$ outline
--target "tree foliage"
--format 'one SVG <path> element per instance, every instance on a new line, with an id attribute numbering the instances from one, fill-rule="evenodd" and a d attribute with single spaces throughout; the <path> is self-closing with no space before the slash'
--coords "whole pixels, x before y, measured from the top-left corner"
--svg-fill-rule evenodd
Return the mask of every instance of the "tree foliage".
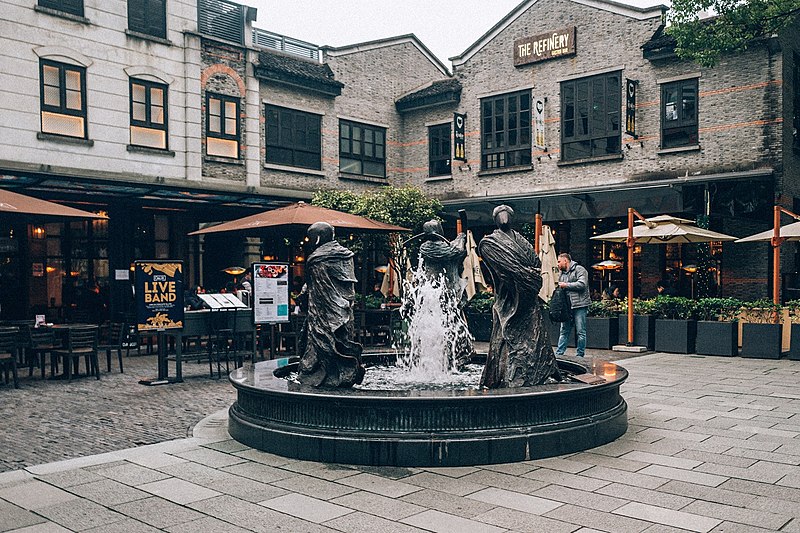
<path id="1" fill-rule="evenodd" d="M 704 66 L 714 66 L 722 53 L 745 50 L 756 39 L 776 34 L 797 20 L 800 13 L 800 0 L 673 0 L 672 7 L 668 13 L 668 19 L 671 24 L 667 29 L 667 33 L 676 39 L 676 52 L 679 57 L 695 61 Z M 715 13 L 716 17 L 701 19 L 700 13 Z"/>

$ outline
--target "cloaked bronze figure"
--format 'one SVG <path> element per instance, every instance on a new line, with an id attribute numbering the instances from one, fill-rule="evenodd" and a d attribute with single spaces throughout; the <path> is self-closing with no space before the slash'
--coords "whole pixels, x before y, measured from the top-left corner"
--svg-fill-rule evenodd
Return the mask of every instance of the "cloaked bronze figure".
<path id="1" fill-rule="evenodd" d="M 512 208 L 502 204 L 493 210 L 493 217 L 498 229 L 480 240 L 478 252 L 491 274 L 495 298 L 493 309 L 493 325 L 487 361 L 480 382 L 481 386 L 492 388 L 533 386 L 542 384 L 552 377 L 560 381 L 560 375 L 544 324 L 538 294 L 542 285 L 541 262 L 531 244 L 521 235 L 510 228 L 514 213 Z"/>
<path id="2" fill-rule="evenodd" d="M 308 301 L 307 317 L 301 347 L 299 382 L 316 387 L 349 387 L 362 382 L 365 371 L 361 361 L 362 346 L 352 340 L 354 319 L 352 307 L 355 295 L 354 285 L 356 281 L 353 263 L 354 253 L 338 243 L 334 238 L 334 228 L 326 222 L 317 222 L 309 227 L 307 235 L 315 248 L 306 260 L 306 278 Z"/>

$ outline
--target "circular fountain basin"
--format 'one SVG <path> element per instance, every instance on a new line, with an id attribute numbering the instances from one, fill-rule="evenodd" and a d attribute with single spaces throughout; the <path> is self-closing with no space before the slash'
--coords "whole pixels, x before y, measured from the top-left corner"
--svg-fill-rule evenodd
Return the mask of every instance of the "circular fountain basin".
<path id="1" fill-rule="evenodd" d="M 549 457 L 589 449 L 609 442 L 624 434 L 627 428 L 627 406 L 618 389 L 628 376 L 626 369 L 612 363 L 585 361 L 573 358 L 558 359 L 560 369 L 594 384 L 574 380 L 532 387 L 484 390 L 387 390 L 319 389 L 298 384 L 283 378 L 299 366 L 295 357 L 260 362 L 231 372 L 230 381 L 237 390 L 237 400 L 229 409 L 229 432 L 234 439 L 253 448 L 288 457 L 311 461 L 382 466 L 459 466 L 514 462 Z"/>

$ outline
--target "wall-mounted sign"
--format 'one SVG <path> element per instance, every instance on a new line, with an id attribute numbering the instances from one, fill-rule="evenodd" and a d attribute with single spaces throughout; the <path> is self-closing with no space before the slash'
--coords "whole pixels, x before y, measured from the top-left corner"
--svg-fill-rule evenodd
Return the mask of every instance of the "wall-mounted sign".
<path id="1" fill-rule="evenodd" d="M 549 59 L 557 58 L 576 54 L 576 48 L 575 43 L 576 29 L 573 25 L 566 28 L 543 34 L 517 39 L 514 43 L 514 63 L 517 67 Z"/>
<path id="2" fill-rule="evenodd" d="M 465 150 L 465 127 L 466 115 L 462 114 L 454 113 L 454 160 L 466 162 L 467 160 Z"/>
<path id="3" fill-rule="evenodd" d="M 534 147 L 546 151 L 547 148 L 545 136 L 545 103 L 544 98 L 534 98 L 533 105 L 534 137 Z"/>
<path id="4" fill-rule="evenodd" d="M 184 314 L 184 296 L 182 262 L 178 261 L 135 261 L 134 276 L 138 331 L 154 331 L 183 328 Z"/>
<path id="5" fill-rule="evenodd" d="M 625 133 L 631 135 L 634 139 L 637 138 L 636 129 L 636 91 L 638 83 L 638 80 L 626 79 L 626 124 Z"/>
<path id="6" fill-rule="evenodd" d="M 255 324 L 289 322 L 289 265 L 285 263 L 253 263 L 253 284 L 254 320 Z"/>

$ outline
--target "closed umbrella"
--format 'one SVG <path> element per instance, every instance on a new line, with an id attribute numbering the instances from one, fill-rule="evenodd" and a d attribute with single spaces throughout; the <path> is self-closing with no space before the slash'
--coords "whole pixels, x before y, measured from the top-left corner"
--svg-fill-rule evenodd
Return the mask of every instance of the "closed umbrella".
<path id="1" fill-rule="evenodd" d="M 462 277 L 466 282 L 466 287 L 467 299 L 470 300 L 478 291 L 485 290 L 487 286 L 483 277 L 479 257 L 476 250 L 477 246 L 472 231 L 468 230 L 466 234 L 466 247 L 467 255 L 463 263 L 463 270 Z"/>
<path id="2" fill-rule="evenodd" d="M 556 287 L 559 275 L 558 260 L 558 254 L 555 245 L 556 243 L 549 226 L 543 224 L 540 239 L 540 247 L 539 256 L 541 263 L 542 286 L 539 293 L 539 297 L 548 303 Z"/>

